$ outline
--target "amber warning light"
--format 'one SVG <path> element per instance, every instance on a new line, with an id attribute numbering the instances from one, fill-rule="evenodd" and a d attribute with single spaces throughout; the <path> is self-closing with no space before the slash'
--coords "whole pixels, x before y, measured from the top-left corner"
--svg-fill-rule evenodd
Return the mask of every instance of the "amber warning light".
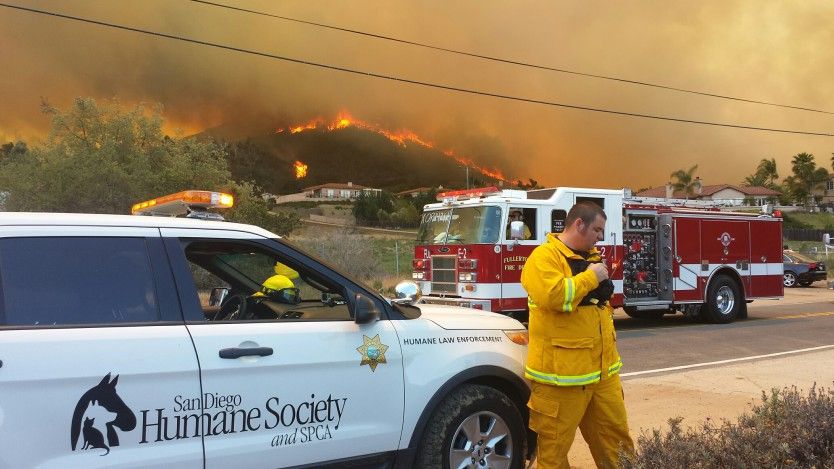
<path id="1" fill-rule="evenodd" d="M 135 215 L 147 215 L 180 216 L 189 215 L 196 211 L 212 208 L 229 208 L 233 206 L 234 200 L 232 195 L 219 192 L 196 190 L 187 190 L 137 203 L 132 206 L 131 213 Z"/>

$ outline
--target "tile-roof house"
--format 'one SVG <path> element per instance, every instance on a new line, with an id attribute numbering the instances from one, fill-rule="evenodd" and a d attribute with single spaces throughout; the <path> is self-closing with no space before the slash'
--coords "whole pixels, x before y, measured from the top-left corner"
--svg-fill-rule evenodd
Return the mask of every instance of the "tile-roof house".
<path id="1" fill-rule="evenodd" d="M 701 200 L 711 200 L 724 205 L 745 205 L 748 201 L 751 206 L 763 205 L 781 194 L 769 188 L 758 186 L 749 186 L 725 184 L 711 185 L 704 185 L 696 184 L 694 194 L 688 197 L 683 191 L 673 191 L 671 183 L 665 184 L 667 185 L 644 190 L 633 195 L 637 197 L 646 197 Z M 697 177 L 696 182 L 701 181 Z"/>

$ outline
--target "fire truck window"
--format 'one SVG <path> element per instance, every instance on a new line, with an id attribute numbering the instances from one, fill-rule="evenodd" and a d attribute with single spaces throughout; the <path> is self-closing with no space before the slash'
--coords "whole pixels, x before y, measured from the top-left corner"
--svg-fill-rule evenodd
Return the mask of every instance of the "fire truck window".
<path id="1" fill-rule="evenodd" d="M 510 224 L 514 221 L 522 221 L 524 224 L 522 240 L 534 240 L 537 238 L 536 233 L 536 209 L 532 208 L 510 207 L 508 211 L 508 218 L 506 228 L 506 239 L 511 239 L 510 232 Z"/>
<path id="2" fill-rule="evenodd" d="M 495 243 L 499 240 L 501 223 L 501 209 L 496 206 L 478 206 L 474 207 L 456 207 L 451 210 L 446 210 L 427 212 L 423 214 L 421 225 L 418 231 L 418 242 L 428 244 L 456 244 Z"/>
<path id="3" fill-rule="evenodd" d="M 596 204 L 604 210 L 605 208 L 604 200 L 603 198 L 593 197 L 587 197 L 577 196 L 576 199 L 576 203 L 585 202 L 591 202 Z"/>
<path id="4" fill-rule="evenodd" d="M 567 215 L 567 211 L 560 209 L 556 209 L 551 212 L 551 233 L 562 233 L 565 228 L 565 222 Z"/>

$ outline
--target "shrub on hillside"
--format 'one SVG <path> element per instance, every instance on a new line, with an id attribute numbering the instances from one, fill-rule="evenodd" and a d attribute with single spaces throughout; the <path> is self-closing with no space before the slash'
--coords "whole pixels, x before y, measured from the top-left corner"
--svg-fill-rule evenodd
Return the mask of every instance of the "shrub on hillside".
<path id="1" fill-rule="evenodd" d="M 296 239 L 292 241 L 306 251 L 318 257 L 344 272 L 365 281 L 378 277 L 383 274 L 382 269 L 377 261 L 373 251 L 373 244 L 369 242 L 367 238 L 346 229 L 338 232 L 318 232 L 307 239 Z"/>
<path id="2" fill-rule="evenodd" d="M 813 386 L 806 396 L 795 387 L 773 390 L 769 396 L 763 392 L 761 404 L 753 407 L 752 413 L 742 415 L 735 424 L 725 420 L 719 427 L 707 421 L 699 428 L 685 430 L 681 426 L 682 418 L 669 419 L 669 432 L 663 435 L 657 428 L 650 434 L 645 433 L 638 438 L 636 454 L 631 457 L 623 456 L 619 467 L 631 469 L 646 468 L 773 468 L 777 467 L 806 468 L 834 468 L 834 390 Z"/>

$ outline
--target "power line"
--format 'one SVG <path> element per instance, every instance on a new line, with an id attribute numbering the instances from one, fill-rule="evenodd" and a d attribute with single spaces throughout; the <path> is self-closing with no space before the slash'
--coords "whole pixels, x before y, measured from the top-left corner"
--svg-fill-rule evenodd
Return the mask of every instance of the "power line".
<path id="1" fill-rule="evenodd" d="M 232 46 L 178 36 L 68 15 L 25 7 L 0 3 L 2 7 L 14 9 L 118 29 L 159 37 L 257 56 L 264 57 L 364 76 L 463 93 L 548 106 L 625 116 L 692 124 L 771 132 L 804 135 L 834 137 L 834 133 L 817 132 L 772 128 L 758 127 L 679 118 L 636 113 L 568 104 L 501 94 L 403 78 L 320 63 L 240 48 Z"/>
<path id="2" fill-rule="evenodd" d="M 320 23 L 254 10 L 202 0 L 188 0 L 193 2 L 282 20 L 375 38 L 464 56 L 513 65 L 574 75 L 654 88 L 722 99 L 813 112 L 834 115 L 834 112 L 806 107 L 782 104 L 693 90 L 648 82 L 595 74 L 502 58 L 469 52 L 372 33 Z"/>

